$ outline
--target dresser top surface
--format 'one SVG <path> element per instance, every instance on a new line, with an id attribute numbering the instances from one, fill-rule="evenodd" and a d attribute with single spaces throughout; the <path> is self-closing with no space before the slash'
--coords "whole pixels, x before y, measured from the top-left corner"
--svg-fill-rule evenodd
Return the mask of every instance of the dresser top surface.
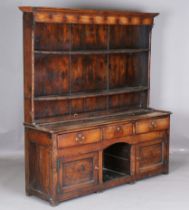
<path id="1" fill-rule="evenodd" d="M 60 122 L 37 124 L 33 125 L 34 128 L 40 130 L 51 133 L 58 133 L 76 130 L 80 129 L 79 130 L 90 128 L 94 126 L 111 124 L 118 123 L 127 122 L 131 121 L 142 120 L 150 118 L 156 118 L 170 115 L 172 113 L 167 111 L 163 111 L 147 108 L 149 109 L 135 109 L 137 110 L 118 112 L 113 114 L 107 115 L 96 116 L 89 118 L 77 120 L 63 121 L 58 121 Z M 26 124 L 25 123 L 26 127 L 31 127 L 31 125 Z"/>

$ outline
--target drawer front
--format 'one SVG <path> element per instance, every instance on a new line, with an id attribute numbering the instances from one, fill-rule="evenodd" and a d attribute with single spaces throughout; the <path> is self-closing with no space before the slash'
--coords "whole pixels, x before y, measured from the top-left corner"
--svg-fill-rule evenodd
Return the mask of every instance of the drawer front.
<path id="1" fill-rule="evenodd" d="M 136 133 L 144 133 L 153 131 L 160 130 L 168 129 L 169 127 L 169 118 L 161 118 L 159 119 L 154 119 L 144 120 L 136 122 Z"/>
<path id="2" fill-rule="evenodd" d="M 101 140 L 101 130 L 99 129 L 91 129 L 93 130 L 88 130 L 75 132 L 71 133 L 63 134 L 58 136 L 58 148 L 62 148 L 67 147 L 78 145 L 92 143 L 97 142 Z"/>
<path id="3" fill-rule="evenodd" d="M 132 123 L 128 123 L 126 124 L 112 125 L 104 127 L 103 129 L 103 133 L 104 139 L 120 138 L 121 137 L 132 135 L 133 131 L 133 127 Z"/>

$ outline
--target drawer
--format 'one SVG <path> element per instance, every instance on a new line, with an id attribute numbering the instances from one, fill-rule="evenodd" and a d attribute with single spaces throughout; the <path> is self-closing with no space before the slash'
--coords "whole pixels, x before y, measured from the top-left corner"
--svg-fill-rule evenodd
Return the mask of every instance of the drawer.
<path id="1" fill-rule="evenodd" d="M 144 133 L 152 131 L 161 130 L 168 129 L 169 127 L 169 118 L 159 118 L 157 119 L 152 119 L 144 120 L 136 122 L 136 133 Z"/>
<path id="2" fill-rule="evenodd" d="M 103 128 L 103 133 L 104 139 L 120 138 L 121 137 L 132 135 L 133 131 L 133 127 L 132 123 L 126 123 L 126 124 L 110 125 Z"/>
<path id="3" fill-rule="evenodd" d="M 58 135 L 58 148 L 69 147 L 71 146 L 85 144 L 97 142 L 101 140 L 101 130 L 99 129 L 92 129 L 90 130 L 79 131 L 77 132 L 69 133 Z"/>

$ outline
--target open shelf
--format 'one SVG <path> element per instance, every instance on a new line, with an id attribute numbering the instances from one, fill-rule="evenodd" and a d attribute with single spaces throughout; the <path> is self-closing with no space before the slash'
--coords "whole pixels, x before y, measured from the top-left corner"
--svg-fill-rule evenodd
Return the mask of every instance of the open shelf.
<path id="1" fill-rule="evenodd" d="M 140 26 L 106 25 L 89 25 L 41 23 L 37 23 L 34 28 L 34 44 L 32 52 L 34 57 L 33 62 L 34 80 L 32 84 L 34 92 L 29 96 L 32 100 L 32 111 L 34 122 L 50 122 L 83 119 L 96 117 L 101 114 L 105 117 L 110 114 L 116 109 L 119 111 L 123 110 L 128 111 L 132 109 L 145 108 L 147 107 L 149 84 L 148 79 L 149 65 L 148 65 L 150 49 L 149 41 L 151 28 L 147 26 Z"/>
<path id="2" fill-rule="evenodd" d="M 122 177 L 125 177 L 130 176 L 130 145 L 126 143 L 116 143 L 106 148 L 103 152 L 103 180 L 104 182 L 108 181 Z"/>
<path id="3" fill-rule="evenodd" d="M 150 50 L 147 48 L 145 49 L 117 49 L 101 50 L 85 50 L 69 51 L 53 51 L 39 50 L 35 50 L 35 53 L 38 54 L 54 54 L 58 55 L 56 54 L 63 55 L 83 55 L 100 54 L 117 54 L 128 53 L 128 54 L 144 52 L 148 52 Z"/>
<path id="4" fill-rule="evenodd" d="M 138 92 L 148 90 L 148 87 L 146 86 L 138 86 L 136 87 L 131 87 L 119 88 L 108 90 L 101 91 L 95 92 L 85 93 L 87 92 L 78 93 L 74 93 L 71 95 L 66 95 L 58 96 L 60 95 L 43 96 L 39 96 L 34 98 L 35 101 L 48 101 L 61 100 L 65 100 L 69 99 L 70 100 L 72 99 L 87 98 L 99 96 L 105 96 L 119 94 L 125 93 Z"/>
<path id="5" fill-rule="evenodd" d="M 129 176 L 129 175 L 125 173 L 121 173 L 116 171 L 105 168 L 103 168 L 103 180 L 106 181 L 107 181 L 118 178 L 123 177 Z"/>

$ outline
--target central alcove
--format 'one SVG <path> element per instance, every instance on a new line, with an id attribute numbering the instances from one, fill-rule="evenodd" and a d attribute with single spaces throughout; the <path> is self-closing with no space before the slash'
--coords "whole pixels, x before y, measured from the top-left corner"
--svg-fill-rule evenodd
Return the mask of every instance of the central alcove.
<path id="1" fill-rule="evenodd" d="M 121 177 L 125 177 L 130 175 L 130 150 L 131 146 L 129 144 L 125 143 L 116 143 L 106 148 L 103 152 L 103 180 L 104 182 Z"/>

